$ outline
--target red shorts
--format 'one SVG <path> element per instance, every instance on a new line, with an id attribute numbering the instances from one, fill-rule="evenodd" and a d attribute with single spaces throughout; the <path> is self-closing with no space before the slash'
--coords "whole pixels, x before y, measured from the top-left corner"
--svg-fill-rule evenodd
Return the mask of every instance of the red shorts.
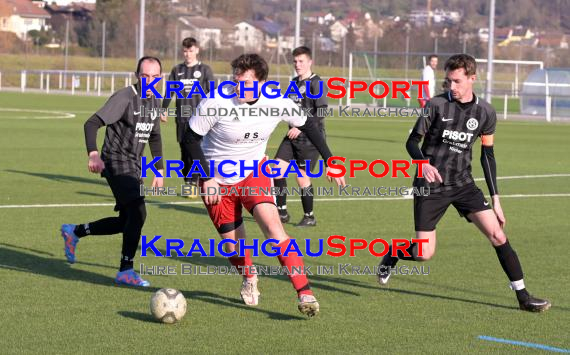
<path id="1" fill-rule="evenodd" d="M 273 185 L 273 179 L 266 176 L 261 173 L 261 165 L 267 159 L 263 159 L 259 164 L 259 170 L 258 177 L 254 177 L 253 173 L 239 183 L 232 185 L 227 185 L 219 184 L 222 191 L 221 201 L 216 205 L 205 205 L 212 221 L 214 225 L 220 234 L 229 232 L 238 228 L 243 223 L 242 214 L 242 205 L 252 214 L 255 206 L 262 203 L 270 203 L 275 205 L 275 199 L 271 192 Z M 203 202 L 206 196 L 202 196 Z M 266 169 L 270 173 L 269 168 Z"/>

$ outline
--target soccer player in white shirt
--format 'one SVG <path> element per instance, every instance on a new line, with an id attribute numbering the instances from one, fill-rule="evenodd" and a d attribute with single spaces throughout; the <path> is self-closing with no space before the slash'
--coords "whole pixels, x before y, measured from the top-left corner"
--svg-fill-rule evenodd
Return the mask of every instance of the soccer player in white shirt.
<path id="1" fill-rule="evenodd" d="M 199 160 L 205 172 L 209 175 L 209 161 L 216 160 L 215 170 L 218 171 L 218 164 L 223 160 L 244 160 L 247 167 L 252 167 L 256 161 L 260 166 L 266 160 L 265 151 L 270 135 L 281 121 L 302 130 L 317 148 L 325 161 L 332 155 L 324 139 L 312 121 L 307 119 L 305 115 L 292 114 L 298 107 L 291 99 L 281 97 L 270 99 L 260 95 L 256 100 L 252 91 L 246 89 L 242 100 L 239 96 L 239 82 L 244 82 L 245 88 L 252 88 L 257 80 L 259 89 L 266 80 L 269 72 L 267 62 L 258 54 L 243 54 L 231 63 L 235 82 L 238 84 L 235 91 L 238 96 L 230 99 L 219 96 L 202 101 L 197 114 L 190 119 L 184 140 L 188 155 L 193 160 Z M 220 187 L 235 188 L 232 193 L 207 195 L 202 197 L 211 218 L 222 239 L 238 240 L 247 238 L 242 218 L 242 207 L 246 208 L 253 216 L 266 238 L 279 240 L 276 246 L 280 251 L 279 262 L 289 270 L 303 268 L 303 259 L 295 252 L 290 252 L 287 257 L 282 255 L 290 243 L 290 238 L 286 233 L 280 220 L 273 196 L 265 194 L 260 187 L 266 189 L 272 187 L 272 179 L 259 172 L 257 178 L 251 171 L 247 177 L 239 177 L 239 165 L 226 164 L 221 168 L 225 174 L 238 173 L 232 177 L 224 177 L 216 173 L 215 177 L 210 179 L 202 179 L 200 184 L 203 191 L 219 191 Z M 231 264 L 243 270 L 243 281 L 241 291 L 241 296 L 245 304 L 253 306 L 258 304 L 257 276 L 251 272 L 252 262 L 247 249 L 242 257 L 236 255 L 228 258 Z M 319 313 L 319 305 L 310 288 L 307 276 L 302 273 L 294 273 L 288 276 L 297 293 L 299 302 L 298 307 L 301 313 L 311 317 Z M 250 108 L 258 110 L 275 108 L 279 110 L 280 115 L 261 116 L 254 114 L 248 114 Z M 226 252 L 240 251 L 239 241 L 237 245 L 225 243 Z M 344 177 L 334 179 L 338 185 L 345 185 Z M 257 188 L 254 195 L 241 188 Z M 326 172 L 339 173 L 338 169 L 327 168 Z M 232 112 L 232 108 L 238 114 L 221 115 L 222 112 Z M 206 116 L 200 115 L 209 112 L 215 112 L 214 116 Z"/>
<path id="2" fill-rule="evenodd" d="M 438 60 L 438 55 L 433 54 L 428 57 L 428 65 L 426 65 L 422 72 L 422 81 L 428 81 L 430 85 L 423 85 L 422 87 L 423 99 L 418 99 L 421 108 L 424 108 L 429 101 L 432 97 L 436 96 L 435 89 L 435 69 L 437 68 Z"/>

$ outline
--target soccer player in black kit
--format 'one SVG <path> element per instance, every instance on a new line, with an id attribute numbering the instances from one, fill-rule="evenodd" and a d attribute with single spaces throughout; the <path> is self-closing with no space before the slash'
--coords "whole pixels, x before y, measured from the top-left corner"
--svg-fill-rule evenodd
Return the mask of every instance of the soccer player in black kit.
<path id="1" fill-rule="evenodd" d="M 184 62 L 173 67 L 168 79 L 170 81 L 181 81 L 184 85 L 183 96 L 186 97 L 191 90 L 194 82 L 198 82 L 206 95 L 210 88 L 209 82 L 215 80 L 212 69 L 207 65 L 198 60 L 199 48 L 197 40 L 191 37 L 183 39 L 182 46 L 183 48 Z M 188 175 L 192 161 L 189 162 L 182 145 L 182 139 L 184 132 L 189 120 L 193 115 L 192 110 L 196 109 L 201 100 L 200 95 L 195 94 L 188 98 L 176 98 L 176 135 L 181 151 L 181 160 L 185 163 L 182 172 L 185 177 Z M 199 196 L 195 194 L 198 178 L 197 174 L 189 178 L 184 179 L 185 183 L 193 186 L 190 193 L 185 196 L 193 199 Z M 162 108 L 168 108 L 172 100 L 165 98 L 162 104 Z M 167 116 L 163 116 L 162 120 L 165 121 Z"/>
<path id="2" fill-rule="evenodd" d="M 280 145 L 276 154 L 276 159 L 280 163 L 276 166 L 285 172 L 290 161 L 296 161 L 302 175 L 297 177 L 297 183 L 303 190 L 301 198 L 304 214 L 303 219 L 295 226 L 302 227 L 316 226 L 316 220 L 313 210 L 313 188 L 310 177 L 306 176 L 306 170 L 312 171 L 318 162 L 319 156 L 318 150 L 310 141 L 305 134 L 295 127 L 291 127 Z M 314 99 L 308 98 L 306 94 L 307 82 L 313 96 L 319 92 L 319 83 L 322 79 L 316 74 L 312 73 L 312 56 L 311 51 L 308 47 L 300 46 L 293 51 L 295 69 L 298 76 L 293 79 L 303 97 L 299 98 L 295 94 L 291 99 L 311 114 L 310 120 L 314 120 L 323 136 L 325 136 L 324 118 L 321 112 L 328 107 L 328 103 L 325 89 L 323 84 L 323 92 L 320 98 Z M 276 201 L 282 223 L 286 223 L 291 219 L 287 209 L 286 200 L 287 196 L 285 193 L 279 193 L 276 197 Z M 287 187 L 287 178 L 275 177 L 274 182 L 275 186 L 282 190 Z M 310 166 L 306 166 L 305 160 L 310 160 Z"/>
<path id="3" fill-rule="evenodd" d="M 139 83 L 127 87 L 115 92 L 97 112 L 86 121 L 84 129 L 87 152 L 89 157 L 88 168 L 91 173 L 100 173 L 108 182 L 116 201 L 115 211 L 119 211 L 119 216 L 106 218 L 92 222 L 81 224 L 63 224 L 60 230 L 65 244 L 64 248 L 67 261 L 72 264 L 76 259 L 76 247 L 81 238 L 91 235 L 100 235 L 123 234 L 122 252 L 119 271 L 115 279 L 115 283 L 136 286 L 150 286 L 149 282 L 143 279 L 134 271 L 133 262 L 139 242 L 146 215 L 144 196 L 140 195 L 141 157 L 147 142 L 154 157 L 162 156 L 162 147 L 159 116 L 160 100 L 152 96 L 152 91 L 147 90 L 147 99 L 141 99 L 140 87 L 142 78 L 146 78 L 147 82 L 161 77 L 161 65 L 159 59 L 152 57 L 144 57 L 139 60 L 136 73 Z M 97 129 L 106 125 L 106 133 L 100 157 L 97 147 Z M 152 187 L 163 187 L 163 178 L 153 178 Z M 155 166 L 159 172 L 163 173 L 162 158 Z"/>
<path id="4" fill-rule="evenodd" d="M 524 284 L 522 267 L 503 230 L 506 222 L 499 200 L 493 144 L 496 125 L 496 112 L 487 102 L 478 98 L 473 92 L 473 84 L 476 78 L 476 63 L 474 58 L 466 54 L 458 54 L 450 57 L 445 64 L 447 92 L 430 100 L 429 114 L 418 119 L 406 143 L 406 148 L 412 159 L 428 159 L 430 164 L 424 164 L 423 171 L 424 178 L 414 178 L 414 187 L 430 187 L 430 196 L 414 196 L 414 215 L 416 238 L 429 240 L 422 247 L 423 256 L 419 257 L 416 244 L 412 242 L 406 251 L 410 256 L 398 249 L 398 257 L 391 257 L 392 250 L 383 258 L 379 266 L 378 282 L 385 286 L 390 276 L 390 268 L 395 266 L 399 259 L 421 261 L 429 260 L 435 254 L 436 238 L 436 225 L 450 205 L 454 206 L 461 216 L 471 222 L 489 239 L 495 250 L 500 263 L 510 282 L 510 286 L 516 293 L 520 309 L 533 312 L 540 312 L 549 309 L 551 305 L 549 301 L 533 297 L 527 291 Z M 486 181 L 492 200 L 492 206 L 485 198 L 481 190 L 475 185 L 471 172 L 472 148 L 477 137 L 481 137 L 481 161 Z M 419 144 L 423 137 L 423 142 L 420 150 Z"/>

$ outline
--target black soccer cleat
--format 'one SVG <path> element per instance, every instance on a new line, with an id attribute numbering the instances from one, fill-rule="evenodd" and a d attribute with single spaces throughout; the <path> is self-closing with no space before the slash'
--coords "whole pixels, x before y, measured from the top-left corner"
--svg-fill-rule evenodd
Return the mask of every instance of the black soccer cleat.
<path id="1" fill-rule="evenodd" d="M 551 303 L 548 300 L 536 298 L 531 295 L 519 301 L 519 306 L 521 310 L 532 312 L 543 312 L 547 310 L 551 307 Z"/>
<path id="2" fill-rule="evenodd" d="M 282 224 L 289 222 L 290 220 L 290 215 L 289 215 L 287 210 L 286 209 L 284 210 L 280 209 L 278 210 L 280 219 Z"/>
<path id="3" fill-rule="evenodd" d="M 387 284 L 391 275 L 391 269 L 395 267 L 399 259 L 391 256 L 392 252 L 392 247 L 390 246 L 388 253 L 384 256 L 378 266 L 377 282 L 382 286 Z"/>
<path id="4" fill-rule="evenodd" d="M 302 219 L 299 223 L 294 226 L 299 227 L 312 227 L 316 226 L 316 219 L 314 215 L 310 216 L 304 215 Z"/>

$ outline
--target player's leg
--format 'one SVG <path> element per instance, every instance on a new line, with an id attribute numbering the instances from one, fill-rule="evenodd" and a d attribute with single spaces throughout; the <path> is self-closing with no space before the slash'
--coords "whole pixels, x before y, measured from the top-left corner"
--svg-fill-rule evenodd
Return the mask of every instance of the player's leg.
<path id="1" fill-rule="evenodd" d="M 281 176 L 274 178 L 274 186 L 278 188 L 279 192 L 276 196 L 276 202 L 281 222 L 286 224 L 291 219 L 287 209 L 287 196 L 286 192 L 287 184 L 287 179 Z M 275 158 L 279 163 L 274 167 L 280 169 L 282 175 L 287 169 L 290 161 L 294 159 L 293 150 L 291 142 L 287 137 L 285 137 L 278 148 Z"/>
<path id="2" fill-rule="evenodd" d="M 278 212 L 275 206 L 271 203 L 259 203 L 253 209 L 253 215 L 266 239 L 275 239 L 279 241 L 276 246 L 280 252 L 278 259 L 281 265 L 289 270 L 289 278 L 299 298 L 299 303 L 298 307 L 300 312 L 310 317 L 315 316 L 319 311 L 319 305 L 311 290 L 307 276 L 304 272 L 298 273 L 292 271 L 297 270 L 304 270 L 304 265 L 303 258 L 294 251 L 290 251 L 287 256 L 283 256 L 289 245 L 290 239 L 283 228 L 283 226 L 280 222 Z"/>
<path id="3" fill-rule="evenodd" d="M 301 176 L 297 176 L 297 183 L 303 190 L 301 196 L 301 200 L 304 214 L 302 220 L 295 226 L 300 227 L 307 227 L 316 226 L 316 220 L 313 209 L 314 201 L 314 190 L 311 182 L 311 178 L 307 176 L 306 172 L 307 170 L 312 171 L 318 162 L 319 154 L 317 150 L 310 146 L 308 147 L 299 149 L 294 144 L 293 149 L 298 150 L 295 155 L 298 156 L 297 163 L 300 168 Z M 305 165 L 308 159 L 310 162 L 309 166 Z"/>
<path id="4" fill-rule="evenodd" d="M 399 260 L 424 261 L 431 259 L 434 256 L 436 247 L 436 225 L 443 216 L 451 202 L 451 200 L 448 193 L 433 193 L 428 196 L 414 196 L 414 220 L 416 235 L 416 239 L 427 239 L 427 242 L 422 243 L 421 256 L 419 254 L 418 243 L 414 243 L 410 240 L 409 246 L 404 251 L 400 249 L 397 250 L 397 256 L 392 256 L 393 245 L 391 245 L 388 252 L 382 259 L 379 265 L 378 276 L 378 282 L 382 285 L 387 284 L 391 274 L 391 269 L 394 268 Z"/>
<path id="5" fill-rule="evenodd" d="M 184 165 L 182 172 L 184 176 L 184 183 L 190 187 L 190 189 L 186 190 L 184 196 L 193 199 L 198 197 L 197 189 L 198 183 L 198 175 L 195 174 L 190 177 L 187 177 L 191 167 L 192 163 L 191 159 L 187 156 L 186 151 L 184 144 L 179 141 L 180 148 L 181 154 L 181 159 Z M 181 124 L 177 124 L 177 130 L 182 130 L 182 127 L 178 127 Z"/>
<path id="6" fill-rule="evenodd" d="M 238 196 L 230 195 L 223 195 L 219 204 L 213 205 L 206 205 L 209 216 L 222 239 L 241 240 L 246 238 L 245 227 L 243 224 L 242 209 Z M 238 254 L 228 258 L 229 263 L 238 269 L 243 278 L 240 294 L 245 304 L 253 306 L 257 305 L 260 294 L 257 287 L 258 280 L 254 269 L 249 250 L 245 250 L 240 257 L 240 248 L 238 242 L 238 247 L 229 243 L 224 244 L 226 253 L 238 252 Z M 203 201 L 206 196 L 202 196 Z"/>
<path id="7" fill-rule="evenodd" d="M 524 283 L 522 267 L 516 253 L 511 246 L 504 232 L 499 224 L 495 214 L 492 210 L 484 210 L 479 212 L 469 213 L 467 216 L 489 240 L 495 249 L 497 256 L 502 267 L 510 282 L 510 286 L 516 293 L 520 309 L 533 312 L 541 312 L 549 309 L 551 305 L 548 300 L 536 298 L 529 294 Z"/>
<path id="8" fill-rule="evenodd" d="M 471 184 L 462 188 L 462 192 L 453 203 L 458 212 L 469 221 L 474 223 L 478 228 L 489 240 L 495 249 L 499 261 L 503 269 L 511 283 L 511 287 L 516 293 L 520 308 L 524 310 L 538 312 L 546 310 L 550 308 L 550 304 L 547 300 L 543 300 L 532 297 L 527 291 L 524 284 L 522 267 L 516 253 L 512 248 L 492 209 L 490 204 L 485 198 L 481 190 L 475 184 Z"/>
<path id="9" fill-rule="evenodd" d="M 256 271 L 251 259 L 250 250 L 245 250 L 244 252 L 240 252 L 241 247 L 238 241 L 237 246 L 229 243 L 225 243 L 225 251 L 228 253 L 237 252 L 237 254 L 228 258 L 228 260 L 232 265 L 238 269 L 243 278 L 240 295 L 246 305 L 254 306 L 258 305 L 260 293 L 257 286 L 258 284 L 258 279 Z M 245 240 L 246 236 L 245 227 L 243 223 L 235 229 L 224 233 L 220 233 L 220 238 L 240 241 L 241 240 Z"/>
<path id="10" fill-rule="evenodd" d="M 64 242 L 64 250 L 67 261 L 71 264 L 75 263 L 76 259 L 76 251 L 77 245 L 81 238 L 91 235 L 111 235 L 121 233 L 124 227 L 126 216 L 121 210 L 118 217 L 108 217 L 92 222 L 77 224 L 63 224 L 60 229 Z M 115 210 L 119 210 L 119 208 L 115 206 Z"/>
<path id="11" fill-rule="evenodd" d="M 144 197 L 140 195 L 140 186 L 141 182 L 139 178 L 132 176 L 119 175 L 106 178 L 116 199 L 117 206 L 124 221 L 122 232 L 123 238 L 119 270 L 114 281 L 119 284 L 124 284 L 132 286 L 141 286 L 145 287 L 150 286 L 149 282 L 141 278 L 134 270 L 134 260 L 141 236 L 141 232 L 145 222 L 147 213 L 145 204 Z"/>

